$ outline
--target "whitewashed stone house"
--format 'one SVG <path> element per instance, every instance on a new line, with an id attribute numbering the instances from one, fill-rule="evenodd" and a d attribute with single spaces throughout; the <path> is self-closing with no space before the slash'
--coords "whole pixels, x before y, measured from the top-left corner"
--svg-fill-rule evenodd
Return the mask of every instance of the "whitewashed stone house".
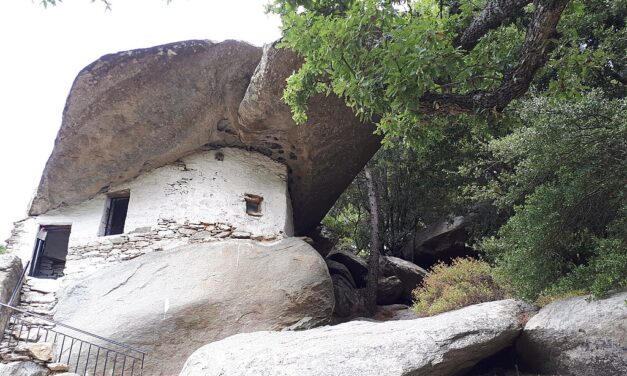
<path id="1" fill-rule="evenodd" d="M 9 244 L 11 249 L 24 260 L 31 260 L 29 275 L 37 277 L 56 277 L 92 269 L 102 264 L 127 260 L 152 251 L 168 249 L 184 244 L 227 238 L 251 238 L 257 240 L 276 240 L 293 235 L 291 204 L 287 186 L 287 167 L 259 153 L 236 148 L 222 148 L 197 152 L 175 162 L 145 173 L 128 182 L 112 187 L 106 192 L 79 203 L 54 209 L 44 214 L 30 217 L 18 223 Z"/>
<path id="2" fill-rule="evenodd" d="M 81 71 L 74 82 L 63 115 L 63 123 L 26 219 L 17 223 L 7 247 L 30 265 L 29 275 L 50 278 L 91 270 L 99 265 L 131 259 L 142 254 L 191 242 L 233 237 L 264 241 L 306 234 L 316 226 L 344 189 L 379 146 L 379 138 L 372 134 L 373 127 L 361 124 L 337 98 L 318 98 L 311 104 L 309 124 L 296 127 L 291 118 L 291 112 L 281 99 L 286 79 L 302 62 L 292 53 L 267 46 L 265 50 L 240 42 L 189 41 L 104 56 Z"/>

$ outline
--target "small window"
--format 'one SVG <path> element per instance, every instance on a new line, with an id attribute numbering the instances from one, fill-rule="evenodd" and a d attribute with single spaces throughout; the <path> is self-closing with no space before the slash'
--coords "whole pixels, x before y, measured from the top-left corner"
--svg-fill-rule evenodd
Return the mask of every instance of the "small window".
<path id="1" fill-rule="evenodd" d="M 246 212 L 248 215 L 255 216 L 260 216 L 262 215 L 261 208 L 261 204 L 263 200 L 263 197 L 258 195 L 250 194 L 245 194 L 246 208 Z"/>
<path id="2" fill-rule="evenodd" d="M 124 191 L 109 195 L 106 208 L 103 235 L 111 235 L 122 234 L 124 231 L 125 222 L 127 214 L 130 195 L 129 191 Z"/>

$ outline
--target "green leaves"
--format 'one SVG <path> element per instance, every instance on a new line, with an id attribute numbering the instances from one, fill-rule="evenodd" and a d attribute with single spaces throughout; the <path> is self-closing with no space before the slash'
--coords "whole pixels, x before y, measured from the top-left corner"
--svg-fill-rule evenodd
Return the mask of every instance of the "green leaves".
<path id="1" fill-rule="evenodd" d="M 415 302 L 412 308 L 416 313 L 422 316 L 429 316 L 475 304 L 502 299 L 506 296 L 504 291 L 492 277 L 490 265 L 483 261 L 466 258 L 456 258 L 450 266 L 442 263 L 435 265 L 424 279 L 422 285 L 413 291 Z"/>
<path id="2" fill-rule="evenodd" d="M 462 54 L 453 47 L 449 16 L 439 17 L 438 1 L 397 2 L 366 0 L 346 3 L 343 12 L 320 12 L 321 3 L 306 2 L 297 7 L 294 3 L 276 1 L 269 9 L 282 15 L 284 36 L 282 46 L 291 48 L 306 58 L 306 65 L 289 79 L 284 99 L 293 109 L 295 122 L 303 124 L 306 120 L 306 102 L 310 97 L 323 91 L 311 89 L 312 82 L 324 82 L 325 94 L 333 93 L 343 98 L 361 119 L 370 120 L 377 116 L 381 118 L 380 125 L 384 133 L 396 137 L 399 127 L 413 128 L 419 118 L 417 110 L 417 99 L 426 92 L 437 89 L 440 85 L 436 83 L 438 77 L 454 77 L 462 65 Z M 411 8 L 401 7 L 411 4 Z"/>
<path id="3" fill-rule="evenodd" d="M 492 142 L 487 146 L 492 156 L 508 167 L 502 170 L 494 180 L 496 184 L 484 186 L 493 193 L 481 197 L 492 197 L 495 203 L 503 208 L 513 205 L 515 213 L 499 231 L 497 237 L 486 239 L 482 242 L 483 249 L 497 261 L 497 273 L 511 284 L 513 291 L 522 298 L 533 300 L 543 294 L 553 294 L 575 289 L 582 289 L 600 295 L 613 288 L 627 286 L 627 254 L 625 250 L 627 227 L 619 225 L 627 222 L 627 192 L 625 185 L 627 176 L 627 100 L 608 100 L 594 93 L 584 96 L 579 102 L 540 98 L 521 103 L 517 110 L 524 125 L 507 136 Z"/>

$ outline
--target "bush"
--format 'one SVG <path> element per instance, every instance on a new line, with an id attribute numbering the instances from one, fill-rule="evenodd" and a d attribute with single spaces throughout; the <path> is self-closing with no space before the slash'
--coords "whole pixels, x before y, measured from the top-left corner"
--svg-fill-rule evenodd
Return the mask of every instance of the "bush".
<path id="1" fill-rule="evenodd" d="M 422 316 L 429 316 L 479 303 L 503 299 L 505 295 L 504 291 L 492 277 L 490 265 L 484 261 L 467 258 L 456 258 L 450 266 L 442 263 L 436 264 L 425 278 L 421 286 L 413 291 L 415 302 L 412 308 L 418 314 Z"/>
<path id="2" fill-rule="evenodd" d="M 541 296 L 566 294 L 570 291 L 584 291 L 599 297 L 612 290 L 627 287 L 627 171 L 624 163 L 627 159 L 627 99 L 603 99 L 595 92 L 577 101 L 550 100 L 539 98 L 527 102 L 519 109 L 522 126 L 510 135 L 493 141 L 488 146 L 493 153 L 494 159 L 509 167 L 503 169 L 488 187 L 496 204 L 502 207 L 513 207 L 514 214 L 495 236 L 483 240 L 480 246 L 496 264 L 495 273 L 500 282 L 507 283 L 514 296 L 533 302 Z"/>

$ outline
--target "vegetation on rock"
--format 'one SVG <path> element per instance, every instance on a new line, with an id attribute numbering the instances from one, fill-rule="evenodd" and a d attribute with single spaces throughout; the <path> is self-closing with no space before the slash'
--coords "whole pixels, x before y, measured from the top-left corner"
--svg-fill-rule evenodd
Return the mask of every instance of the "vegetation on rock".
<path id="1" fill-rule="evenodd" d="M 458 258 L 453 261 L 451 265 L 440 263 L 434 266 L 424 279 L 422 285 L 413 291 L 415 302 L 413 308 L 416 313 L 422 316 L 429 316 L 479 303 L 503 299 L 505 295 L 504 291 L 492 277 L 490 265 L 484 261 L 467 258 Z"/>

